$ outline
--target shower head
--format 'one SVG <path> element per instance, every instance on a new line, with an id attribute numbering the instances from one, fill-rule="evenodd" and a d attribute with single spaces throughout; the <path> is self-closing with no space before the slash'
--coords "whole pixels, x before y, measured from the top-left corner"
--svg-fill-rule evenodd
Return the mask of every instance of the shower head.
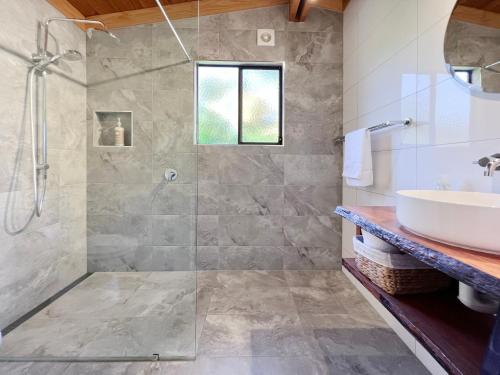
<path id="1" fill-rule="evenodd" d="M 97 29 L 91 26 L 87 29 L 87 34 L 90 39 L 93 30 L 101 31 L 107 33 L 111 37 L 115 39 L 119 40 L 116 36 L 107 30 L 106 26 L 103 22 L 96 20 L 92 20 L 73 18 L 69 18 L 53 17 L 45 20 L 42 25 L 43 25 L 44 31 L 43 44 L 40 44 L 40 50 L 41 52 L 37 55 L 43 56 L 47 56 L 48 44 L 49 31 L 49 27 L 52 22 L 70 22 L 78 24 L 93 25 L 99 28 Z"/>
<path id="2" fill-rule="evenodd" d="M 37 64 L 33 67 L 39 71 L 43 71 L 49 66 L 57 62 L 61 59 L 63 59 L 69 61 L 79 61 L 83 59 L 82 55 L 79 51 L 75 50 L 68 50 L 64 51 L 60 54 L 55 55 L 51 57 L 47 60 L 43 60 L 37 63 Z"/>
<path id="3" fill-rule="evenodd" d="M 70 61 L 81 61 L 83 58 L 82 54 L 79 51 L 75 50 L 66 50 L 59 54 L 55 55 L 50 58 L 47 65 L 54 63 L 61 59 L 67 60 Z"/>
<path id="4" fill-rule="evenodd" d="M 107 34 L 110 37 L 114 39 L 118 42 L 120 42 L 120 39 L 114 34 L 108 30 L 106 29 L 99 29 L 93 28 L 89 28 L 86 30 L 87 36 L 90 40 L 91 39 L 94 31 L 103 32 Z"/>
<path id="5" fill-rule="evenodd" d="M 82 54 L 79 51 L 75 50 L 67 50 L 62 53 L 61 58 L 62 58 L 69 61 L 81 61 L 83 58 Z"/>

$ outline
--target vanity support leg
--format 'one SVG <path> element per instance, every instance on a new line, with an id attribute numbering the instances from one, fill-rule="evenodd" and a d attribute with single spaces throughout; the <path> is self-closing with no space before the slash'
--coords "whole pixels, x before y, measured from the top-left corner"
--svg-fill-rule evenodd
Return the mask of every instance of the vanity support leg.
<path id="1" fill-rule="evenodd" d="M 483 363 L 481 371 L 481 375 L 500 375 L 500 309 L 499 307 L 494 326 L 490 338 Z"/>

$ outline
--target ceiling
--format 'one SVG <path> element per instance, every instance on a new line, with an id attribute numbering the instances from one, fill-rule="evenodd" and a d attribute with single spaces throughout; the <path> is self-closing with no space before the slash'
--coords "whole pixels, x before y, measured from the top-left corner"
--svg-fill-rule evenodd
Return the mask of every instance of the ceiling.
<path id="1" fill-rule="evenodd" d="M 154 0 L 46 0 L 67 17 L 74 18 L 84 18 L 103 21 L 108 28 L 116 28 L 164 21 L 161 14 Z M 171 19 L 177 19 L 208 15 L 237 11 L 283 5 L 289 5 L 289 20 L 298 22 L 305 21 L 311 8 L 316 7 L 342 12 L 350 0 L 201 0 L 197 1 L 191 0 L 161 0 Z M 81 29 L 85 29 L 85 25 L 80 25 Z"/>
<path id="2" fill-rule="evenodd" d="M 105 14 L 136 10 L 156 7 L 156 4 L 154 0 L 67 0 L 67 2 L 80 11 L 83 16 L 88 17 Z M 192 1 L 193 0 L 161 0 L 163 5 L 168 5 Z"/>
<path id="3" fill-rule="evenodd" d="M 471 23 L 487 27 L 500 29 L 500 0 L 459 0 L 453 12 L 452 17 L 453 18 L 460 21 Z"/>
<path id="4" fill-rule="evenodd" d="M 500 0 L 460 0 L 458 5 L 474 8 L 479 9 L 490 12 L 499 13 L 500 13 Z"/>

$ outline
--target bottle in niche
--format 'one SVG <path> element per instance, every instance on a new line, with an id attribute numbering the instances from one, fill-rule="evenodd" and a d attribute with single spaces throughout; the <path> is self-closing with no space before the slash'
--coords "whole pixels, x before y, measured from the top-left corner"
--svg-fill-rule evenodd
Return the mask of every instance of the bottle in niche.
<path id="1" fill-rule="evenodd" d="M 117 125 L 114 130 L 115 134 L 115 146 L 124 146 L 124 128 L 122 127 L 121 120 L 119 117 L 118 120 Z"/>

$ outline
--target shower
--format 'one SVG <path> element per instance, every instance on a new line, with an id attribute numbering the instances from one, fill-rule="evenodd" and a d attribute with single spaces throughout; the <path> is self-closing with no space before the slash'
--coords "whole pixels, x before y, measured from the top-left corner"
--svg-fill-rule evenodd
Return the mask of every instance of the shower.
<path id="1" fill-rule="evenodd" d="M 115 35 L 108 31 L 103 23 L 99 21 L 79 19 L 63 18 L 49 18 L 41 25 L 42 29 L 42 39 L 43 43 L 39 46 L 39 52 L 33 55 L 32 60 L 33 64 L 30 70 L 29 79 L 30 115 L 31 131 L 32 153 L 32 174 L 34 198 L 34 209 L 31 218 L 35 215 L 40 217 L 42 213 L 46 190 L 47 180 L 47 171 L 49 167 L 47 155 L 47 133 L 48 129 L 47 118 L 47 96 L 46 92 L 47 78 L 47 70 L 51 65 L 56 64 L 61 60 L 72 61 L 80 61 L 84 58 L 79 51 L 70 49 L 54 55 L 48 51 L 49 26 L 53 22 L 68 22 L 79 23 L 97 26 L 100 28 L 89 27 L 87 30 L 87 35 L 90 39 L 93 31 L 103 32 L 115 39 L 119 40 Z M 35 81 L 37 75 L 41 77 L 41 107 L 38 107 L 38 100 L 35 104 Z M 40 112 L 41 123 L 36 115 Z"/>

